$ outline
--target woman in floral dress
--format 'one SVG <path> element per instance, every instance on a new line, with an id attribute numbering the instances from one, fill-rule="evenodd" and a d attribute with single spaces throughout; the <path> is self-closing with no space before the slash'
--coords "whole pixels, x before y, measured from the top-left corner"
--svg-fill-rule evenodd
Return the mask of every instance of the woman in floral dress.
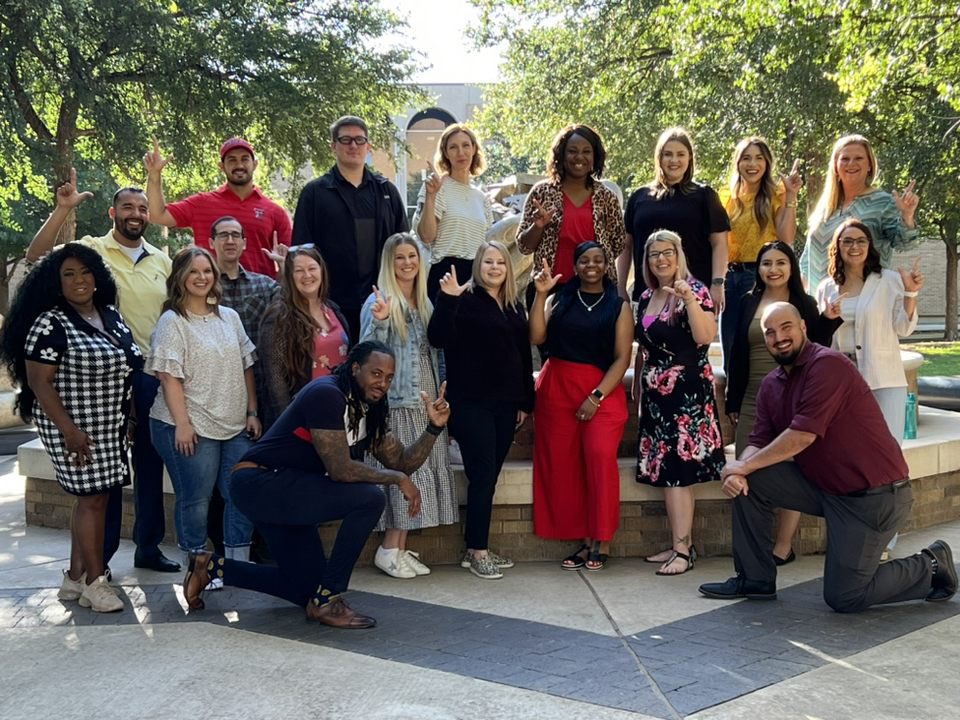
<path id="1" fill-rule="evenodd" d="M 718 479 L 725 460 L 713 387 L 713 375 L 708 358 L 709 345 L 716 333 L 714 305 L 708 288 L 689 274 L 679 235 L 670 231 L 660 230 L 650 235 L 644 247 L 643 277 L 647 287 L 639 298 L 636 336 L 640 344 L 635 372 L 634 391 L 641 390 L 637 482 L 664 488 L 666 509 L 672 537 L 671 548 L 646 558 L 647 562 L 660 564 L 657 575 L 679 575 L 692 568 L 696 559 L 696 551 L 691 538 L 694 513 L 693 484 Z"/>

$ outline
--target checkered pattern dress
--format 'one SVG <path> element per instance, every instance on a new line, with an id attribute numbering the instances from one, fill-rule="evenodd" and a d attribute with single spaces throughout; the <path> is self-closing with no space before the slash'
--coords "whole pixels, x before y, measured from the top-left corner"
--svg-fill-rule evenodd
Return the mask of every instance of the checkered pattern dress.
<path id="1" fill-rule="evenodd" d="M 58 481 L 67 493 L 78 495 L 102 494 L 113 486 L 130 484 L 127 456 L 126 430 L 131 394 L 131 374 L 143 366 L 143 356 L 115 306 L 100 308 L 104 333 L 88 324 L 71 308 L 58 308 L 42 313 L 33 324 L 25 345 L 25 357 L 32 361 L 57 367 L 53 385 L 74 424 L 92 438 L 92 462 L 80 468 L 69 460 L 63 434 L 35 401 L 33 410 L 36 424 L 41 440 L 53 463 Z"/>

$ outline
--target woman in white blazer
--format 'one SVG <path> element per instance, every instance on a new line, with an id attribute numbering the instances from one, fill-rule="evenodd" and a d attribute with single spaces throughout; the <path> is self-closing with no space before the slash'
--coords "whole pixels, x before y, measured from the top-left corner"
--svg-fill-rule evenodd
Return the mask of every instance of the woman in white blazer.
<path id="1" fill-rule="evenodd" d="M 907 387 L 899 346 L 899 338 L 909 336 L 915 329 L 918 321 L 917 297 L 923 283 L 918 260 L 910 271 L 882 270 L 879 255 L 867 226 L 858 220 L 849 218 L 836 229 L 829 250 L 829 277 L 823 280 L 817 290 L 818 307 L 829 317 L 842 319 L 842 323 L 833 336 L 832 347 L 846 354 L 855 362 L 878 402 L 892 435 L 899 440 L 903 438 Z"/>

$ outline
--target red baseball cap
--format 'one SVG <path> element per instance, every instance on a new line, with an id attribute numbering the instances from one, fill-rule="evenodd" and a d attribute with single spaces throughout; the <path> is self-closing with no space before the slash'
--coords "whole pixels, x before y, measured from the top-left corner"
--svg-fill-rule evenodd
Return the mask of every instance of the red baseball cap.
<path id="1" fill-rule="evenodd" d="M 222 161 L 225 155 L 232 150 L 239 148 L 249 151 L 251 155 L 255 157 L 254 149 L 250 143 L 244 139 L 239 137 L 231 137 L 222 144 L 220 148 L 220 156 Z"/>

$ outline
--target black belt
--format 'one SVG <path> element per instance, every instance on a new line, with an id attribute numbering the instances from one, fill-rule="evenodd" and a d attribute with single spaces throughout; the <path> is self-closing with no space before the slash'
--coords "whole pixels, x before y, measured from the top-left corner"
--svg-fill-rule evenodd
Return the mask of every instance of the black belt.
<path id="1" fill-rule="evenodd" d="M 863 497 L 887 493 L 895 493 L 910 485 L 910 479 L 906 478 L 889 484 L 847 494 L 846 497 Z"/>
<path id="2" fill-rule="evenodd" d="M 733 262 L 728 264 L 728 271 L 733 272 L 750 271 L 752 272 L 756 270 L 757 264 L 756 262 Z"/>

